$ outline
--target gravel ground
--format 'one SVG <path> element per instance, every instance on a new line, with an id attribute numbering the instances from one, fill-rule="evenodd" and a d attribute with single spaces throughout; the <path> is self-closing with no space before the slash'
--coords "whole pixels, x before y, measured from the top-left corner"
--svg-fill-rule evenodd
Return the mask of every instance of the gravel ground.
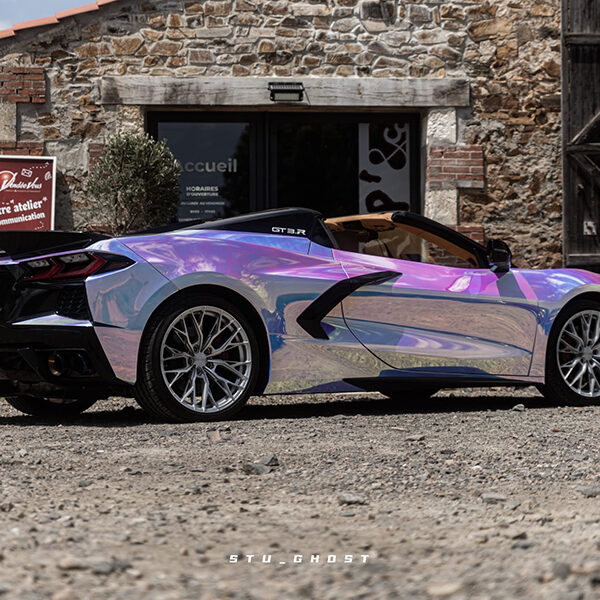
<path id="1" fill-rule="evenodd" d="M 52 424 L 19 415 L 3 402 L 0 409 L 3 438 L 0 492 L 0 598 L 5 599 L 244 599 L 314 598 L 320 600 L 354 598 L 514 598 L 571 599 L 600 597 L 600 469 L 597 433 L 600 407 L 548 407 L 534 390 L 444 393 L 426 403 L 398 404 L 374 394 L 255 398 L 240 419 L 216 424 L 173 425 L 151 423 L 132 402 L 117 399 L 97 405 L 72 424 Z"/>

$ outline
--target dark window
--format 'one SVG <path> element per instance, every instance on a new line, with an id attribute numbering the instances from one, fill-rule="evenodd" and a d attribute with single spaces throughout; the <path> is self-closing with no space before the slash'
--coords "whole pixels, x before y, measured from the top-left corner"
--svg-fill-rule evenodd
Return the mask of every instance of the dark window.
<path id="1" fill-rule="evenodd" d="M 348 214 L 359 209 L 357 201 L 359 184 L 357 169 L 358 143 L 356 128 L 342 122 L 330 122 L 326 120 L 285 119 L 281 117 L 275 120 L 271 128 L 272 178 L 271 197 L 276 206 L 300 206 L 314 209 L 328 215 Z"/>
<path id="2" fill-rule="evenodd" d="M 182 176 L 180 182 L 180 201 L 178 215 L 180 221 L 203 219 L 213 219 L 237 215 L 248 212 L 250 208 L 250 132 L 251 126 L 249 122 L 159 122 L 157 128 L 158 139 L 167 141 L 169 147 L 182 166 Z"/>
<path id="3" fill-rule="evenodd" d="M 165 139 L 183 168 L 179 220 L 210 219 L 233 216 L 254 210 L 292 206 L 313 208 L 328 216 L 407 209 L 420 212 L 419 155 L 419 116 L 408 114 L 279 113 L 205 113 L 173 112 L 169 113 L 149 113 L 149 129 L 159 139 Z"/>

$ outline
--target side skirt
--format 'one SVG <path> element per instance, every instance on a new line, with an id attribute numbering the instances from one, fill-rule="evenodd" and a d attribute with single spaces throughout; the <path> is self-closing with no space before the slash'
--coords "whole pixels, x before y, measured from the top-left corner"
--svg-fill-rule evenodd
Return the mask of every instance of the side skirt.
<path id="1" fill-rule="evenodd" d="M 430 376 L 410 377 L 347 378 L 343 380 L 347 383 L 367 391 L 379 391 L 383 389 L 396 391 L 411 390 L 421 390 L 456 389 L 470 387 L 525 387 L 542 384 L 542 381 L 491 378 L 479 377 L 444 377 L 428 375 Z"/>

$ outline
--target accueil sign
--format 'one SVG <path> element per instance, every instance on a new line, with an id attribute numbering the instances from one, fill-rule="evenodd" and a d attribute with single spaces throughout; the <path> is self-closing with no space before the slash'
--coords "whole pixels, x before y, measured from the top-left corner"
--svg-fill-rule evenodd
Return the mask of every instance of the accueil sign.
<path id="1" fill-rule="evenodd" d="M 185 172 L 192 173 L 237 173 L 238 169 L 238 162 L 236 158 L 231 158 L 226 161 L 210 161 L 186 162 L 183 166 Z"/>

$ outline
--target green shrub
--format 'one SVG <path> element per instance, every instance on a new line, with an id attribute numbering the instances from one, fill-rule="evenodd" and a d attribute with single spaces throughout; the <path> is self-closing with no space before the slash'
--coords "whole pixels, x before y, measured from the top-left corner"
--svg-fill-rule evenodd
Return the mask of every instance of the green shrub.
<path id="1" fill-rule="evenodd" d="M 118 134 L 109 138 L 102 156 L 94 166 L 88 180 L 87 191 L 90 197 L 95 200 L 99 213 L 96 220 L 106 224 L 113 236 L 169 223 L 175 219 L 179 197 L 179 178 L 181 174 L 181 167 L 168 148 L 165 141 L 159 143 L 147 134 Z"/>

